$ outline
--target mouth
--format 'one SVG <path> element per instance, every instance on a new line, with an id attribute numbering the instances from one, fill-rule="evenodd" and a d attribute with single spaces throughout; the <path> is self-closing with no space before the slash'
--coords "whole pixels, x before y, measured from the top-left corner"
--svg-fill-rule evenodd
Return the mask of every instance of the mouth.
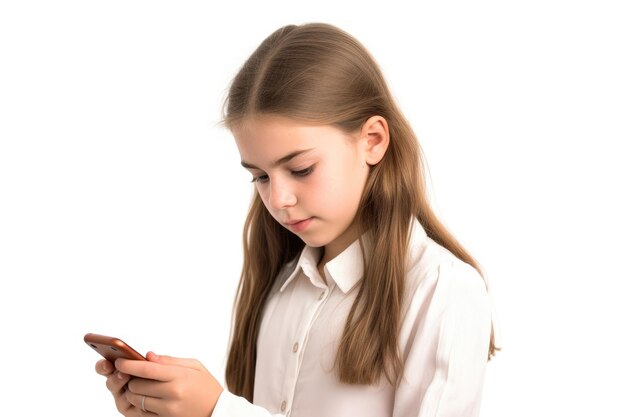
<path id="1" fill-rule="evenodd" d="M 313 219 L 313 217 L 305 219 L 290 221 L 284 223 L 286 227 L 296 233 L 304 231 L 309 225 Z"/>

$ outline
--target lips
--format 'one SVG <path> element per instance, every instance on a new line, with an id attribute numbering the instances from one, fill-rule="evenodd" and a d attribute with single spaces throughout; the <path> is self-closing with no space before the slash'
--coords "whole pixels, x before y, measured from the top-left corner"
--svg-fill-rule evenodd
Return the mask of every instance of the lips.
<path id="1" fill-rule="evenodd" d="M 298 233 L 304 231 L 309 225 L 313 219 L 313 217 L 305 219 L 286 222 L 285 225 L 291 230 L 296 233 Z"/>

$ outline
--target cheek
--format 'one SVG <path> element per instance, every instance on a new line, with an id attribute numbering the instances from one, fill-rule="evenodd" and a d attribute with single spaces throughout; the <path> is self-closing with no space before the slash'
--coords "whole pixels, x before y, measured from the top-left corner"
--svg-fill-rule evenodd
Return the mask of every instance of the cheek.
<path id="1" fill-rule="evenodd" d="M 316 200 L 319 201 L 320 208 L 331 210 L 337 214 L 342 213 L 346 214 L 355 212 L 358 206 L 364 187 L 367 176 L 367 171 L 358 170 L 353 166 L 342 164 L 338 169 L 325 173 L 325 175 L 316 180 L 315 195 Z"/>

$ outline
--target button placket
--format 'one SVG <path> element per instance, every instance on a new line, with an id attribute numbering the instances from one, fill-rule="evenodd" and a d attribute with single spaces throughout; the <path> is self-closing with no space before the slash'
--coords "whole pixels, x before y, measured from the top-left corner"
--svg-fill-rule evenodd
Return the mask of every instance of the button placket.
<path id="1" fill-rule="evenodd" d="M 309 313 L 299 328 L 292 346 L 293 362 L 295 372 L 293 375 L 293 385 L 290 386 L 290 392 L 283 393 L 283 400 L 280 405 L 280 412 L 286 415 L 289 415 L 297 383 L 299 376 L 302 357 L 306 344 L 307 339 L 313 323 L 318 314 L 323 307 L 332 289 L 330 288 L 322 288 L 318 287 L 319 293 L 317 297 L 309 300 L 313 301 L 310 305 Z"/>

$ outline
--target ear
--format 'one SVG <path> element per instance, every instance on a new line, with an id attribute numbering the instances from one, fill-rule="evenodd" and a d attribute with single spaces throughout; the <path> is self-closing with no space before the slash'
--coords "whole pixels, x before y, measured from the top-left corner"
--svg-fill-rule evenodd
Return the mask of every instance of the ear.
<path id="1" fill-rule="evenodd" d="M 363 141 L 365 148 L 365 161 L 371 166 L 378 164 L 386 152 L 389 145 L 390 136 L 387 121 L 381 116 L 372 116 L 362 125 L 360 137 Z"/>

